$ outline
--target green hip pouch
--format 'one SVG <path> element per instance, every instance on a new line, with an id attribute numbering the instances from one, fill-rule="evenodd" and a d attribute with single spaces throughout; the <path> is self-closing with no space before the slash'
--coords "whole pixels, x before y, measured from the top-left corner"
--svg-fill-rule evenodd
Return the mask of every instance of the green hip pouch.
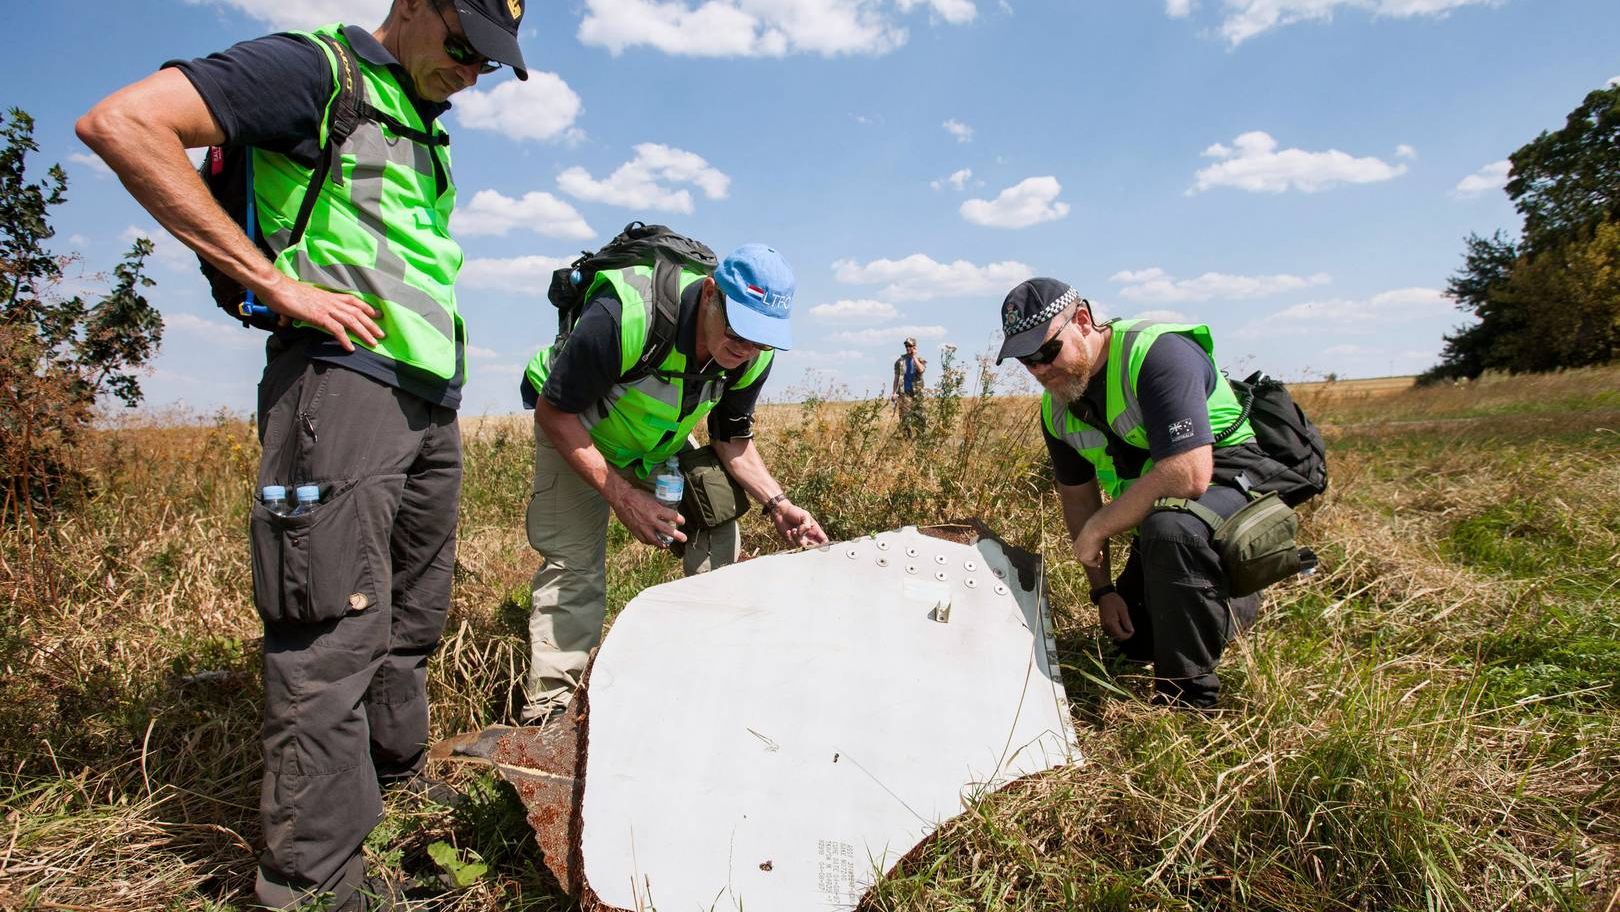
<path id="1" fill-rule="evenodd" d="M 713 529 L 735 520 L 747 511 L 749 504 L 748 495 L 741 485 L 728 474 L 712 446 L 682 451 L 678 456 L 679 465 L 685 478 L 685 491 L 682 502 L 682 513 L 687 522 L 703 529 Z"/>
<path id="2" fill-rule="evenodd" d="M 1213 547 L 1221 559 L 1230 597 L 1241 597 L 1255 593 L 1275 583 L 1301 573 L 1310 574 L 1316 569 L 1317 557 L 1310 549 L 1297 547 L 1298 515 L 1276 492 L 1257 496 L 1251 493 L 1250 502 L 1226 519 L 1199 503 L 1183 498 L 1160 498 L 1153 508 L 1186 512 L 1204 521 L 1213 531 Z"/>

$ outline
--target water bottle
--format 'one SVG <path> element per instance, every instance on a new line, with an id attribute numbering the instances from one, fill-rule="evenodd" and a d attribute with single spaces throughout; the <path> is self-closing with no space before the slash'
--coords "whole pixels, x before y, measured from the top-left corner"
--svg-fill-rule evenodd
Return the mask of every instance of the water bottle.
<path id="1" fill-rule="evenodd" d="M 655 478 L 655 497 L 659 503 L 677 511 L 684 495 L 684 477 L 680 470 L 677 458 L 672 456 Z M 667 547 L 673 542 L 672 537 L 660 534 L 658 538 L 660 545 Z"/>
<path id="2" fill-rule="evenodd" d="M 261 502 L 268 511 L 277 516 L 284 516 L 288 514 L 290 509 L 286 494 L 286 488 L 281 485 L 265 485 L 262 490 Z"/>
<path id="3" fill-rule="evenodd" d="M 296 504 L 289 515 L 296 516 L 304 514 L 313 510 L 320 500 L 320 488 L 315 483 L 296 486 Z"/>

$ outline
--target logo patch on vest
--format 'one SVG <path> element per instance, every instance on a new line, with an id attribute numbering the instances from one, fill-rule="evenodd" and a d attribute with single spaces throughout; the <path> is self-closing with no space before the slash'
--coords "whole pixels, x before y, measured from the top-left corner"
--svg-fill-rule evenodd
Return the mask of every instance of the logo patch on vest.
<path id="1" fill-rule="evenodd" d="M 1194 425 L 1191 419 L 1183 419 L 1170 425 L 1168 429 L 1169 433 L 1169 438 L 1171 442 L 1179 442 L 1193 437 L 1195 433 Z"/>
<path id="2" fill-rule="evenodd" d="M 518 20 L 522 14 L 522 7 L 521 0 L 507 0 L 507 9 L 514 21 Z"/>

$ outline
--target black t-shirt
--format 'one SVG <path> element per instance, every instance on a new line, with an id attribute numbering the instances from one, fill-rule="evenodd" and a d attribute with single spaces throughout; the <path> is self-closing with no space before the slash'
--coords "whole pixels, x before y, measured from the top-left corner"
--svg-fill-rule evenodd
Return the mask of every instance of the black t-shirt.
<path id="1" fill-rule="evenodd" d="M 1147 451 L 1131 445 L 1113 431 L 1106 423 L 1106 378 L 1118 365 L 1105 363 L 1080 400 L 1070 406 L 1076 415 L 1106 436 L 1109 454 L 1122 477 L 1140 477 L 1142 467 L 1150 457 L 1155 462 L 1214 442 L 1209 420 L 1208 400 L 1220 375 L 1198 342 L 1177 333 L 1165 333 L 1156 339 L 1145 356 L 1138 375 L 1137 392 L 1149 441 Z M 1042 428 L 1056 478 L 1061 485 L 1081 485 L 1095 478 L 1095 468 L 1072 447 L 1047 431 L 1043 421 Z"/>
<path id="2" fill-rule="evenodd" d="M 605 398 L 621 376 L 620 324 L 622 305 L 611 285 L 605 285 L 585 307 L 561 350 L 556 353 L 542 390 L 537 392 L 526 375 L 519 389 L 526 408 L 533 408 L 540 395 L 561 412 L 579 415 Z M 768 364 L 755 381 L 744 389 L 734 387 L 753 362 L 747 362 L 732 371 L 723 371 L 727 379 L 725 390 L 706 420 L 711 440 L 728 440 L 752 437 L 753 410 L 772 366 Z M 701 282 L 692 282 L 683 293 L 677 319 L 676 350 L 689 357 L 689 367 L 704 367 L 690 364 L 695 352 Z M 698 406 L 703 382 L 689 381 L 683 384 L 682 415 L 689 414 Z M 723 372 L 715 367 L 716 376 Z"/>
<path id="3" fill-rule="evenodd" d="M 223 132 L 228 145 L 249 145 L 286 156 L 310 168 L 318 159 L 320 125 L 333 89 L 332 73 L 326 55 L 312 43 L 296 35 L 281 33 L 243 42 L 207 57 L 166 63 L 182 72 L 194 86 Z M 448 380 L 357 347 L 354 352 L 345 352 L 337 340 L 319 329 L 281 329 L 272 348 L 303 344 L 310 359 L 333 363 L 439 405 L 458 408 L 465 375 L 463 340 L 457 338 L 455 375 Z M 410 78 L 388 50 L 363 28 L 348 26 L 343 33 L 356 54 L 370 64 L 388 67 L 411 98 L 426 126 L 451 107 L 447 104 L 415 99 Z"/>

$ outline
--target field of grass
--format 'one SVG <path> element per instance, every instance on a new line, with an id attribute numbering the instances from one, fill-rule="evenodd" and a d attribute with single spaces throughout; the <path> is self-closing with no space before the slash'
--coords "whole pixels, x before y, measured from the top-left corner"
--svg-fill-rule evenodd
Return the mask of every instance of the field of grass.
<path id="1" fill-rule="evenodd" d="M 1086 762 L 979 800 L 909 865 L 880 882 L 872 907 L 887 910 L 1620 910 L 1620 368 L 1436 387 L 1318 385 L 1299 394 L 1330 440 L 1332 489 L 1309 509 L 1303 533 L 1325 561 L 1316 576 L 1274 588 L 1255 630 L 1232 646 L 1221 668 L 1226 711 L 1209 719 L 1149 706 L 1147 682 L 1111 661 L 1064 536 L 1031 398 L 994 395 L 932 399 L 922 435 L 898 436 L 882 401 L 771 406 L 762 417 L 759 440 L 776 474 L 837 538 L 976 515 L 1046 560 L 1066 682 Z M 246 909 L 254 873 L 259 773 L 258 622 L 250 601 L 246 508 L 258 447 L 246 422 L 225 416 L 211 422 L 107 429 L 88 456 L 96 495 L 40 533 L 0 528 L 0 909 Z M 431 679 L 435 737 L 507 719 L 523 668 L 531 554 L 521 530 L 533 444 L 524 420 L 488 419 L 469 429 L 455 607 Z M 561 911 L 572 905 L 550 888 L 512 792 L 477 770 L 443 770 L 470 798 L 456 809 L 392 803 L 367 852 L 412 880 L 420 909 Z M 610 611 L 679 570 L 667 555 L 633 544 L 615 523 L 610 546 Z M 744 530 L 747 550 L 774 550 L 769 530 L 751 513 Z M 456 862 L 488 865 L 476 879 Z"/>

